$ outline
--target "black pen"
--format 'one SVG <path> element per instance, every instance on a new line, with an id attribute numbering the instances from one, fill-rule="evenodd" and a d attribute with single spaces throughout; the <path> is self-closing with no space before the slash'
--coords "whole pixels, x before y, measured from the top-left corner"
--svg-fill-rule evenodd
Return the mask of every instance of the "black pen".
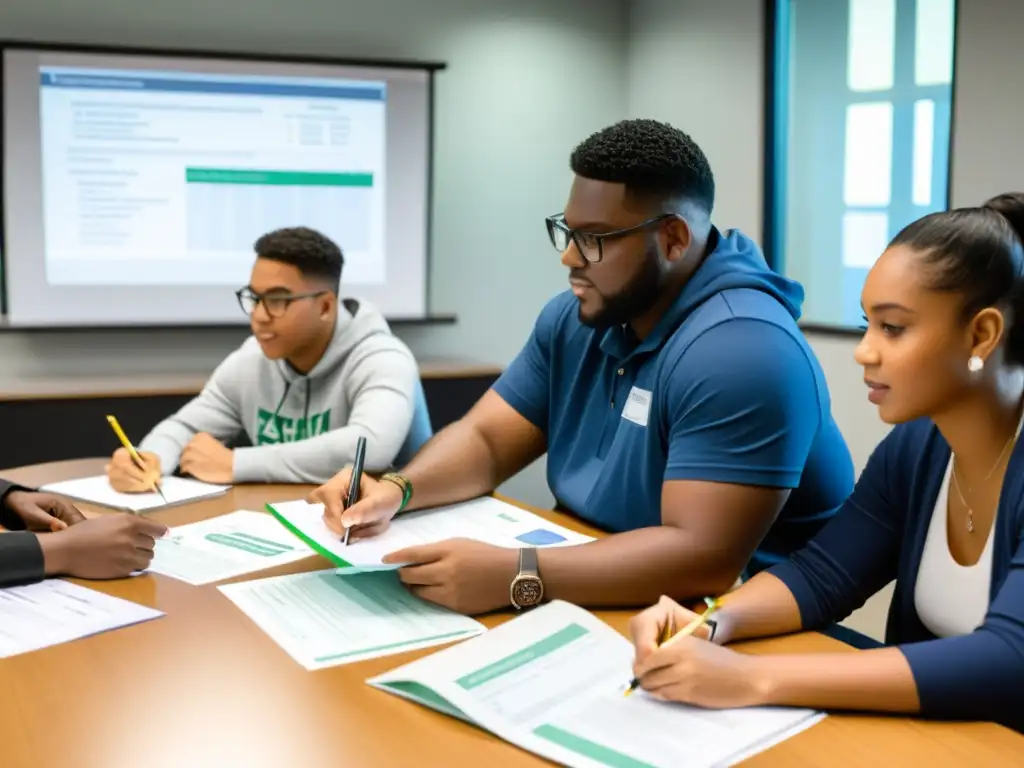
<path id="1" fill-rule="evenodd" d="M 357 442 L 355 457 L 350 479 L 350 484 L 348 494 L 343 508 L 346 510 L 358 502 L 366 450 L 366 437 L 360 437 Z M 344 534 L 343 542 L 346 546 L 349 544 L 350 528 L 346 527 Z"/>

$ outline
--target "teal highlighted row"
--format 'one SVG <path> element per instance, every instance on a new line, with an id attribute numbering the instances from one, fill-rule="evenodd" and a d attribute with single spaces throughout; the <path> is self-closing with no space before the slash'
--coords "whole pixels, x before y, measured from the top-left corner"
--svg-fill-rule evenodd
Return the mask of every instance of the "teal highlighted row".
<path id="1" fill-rule="evenodd" d="M 373 173 L 359 173 L 238 169 L 226 169 L 187 167 L 186 172 L 186 183 L 250 185 L 305 186 L 358 187 L 373 187 Z"/>
<path id="2" fill-rule="evenodd" d="M 514 671 L 540 658 L 549 654 L 586 635 L 589 630 L 574 623 L 553 634 L 538 641 L 524 649 L 456 680 L 456 684 L 465 690 L 471 690 L 507 673 Z"/>
<path id="3" fill-rule="evenodd" d="M 239 532 L 230 534 L 208 533 L 204 538 L 212 543 L 235 548 L 256 555 L 267 557 L 275 557 L 295 549 L 288 545 Z"/>

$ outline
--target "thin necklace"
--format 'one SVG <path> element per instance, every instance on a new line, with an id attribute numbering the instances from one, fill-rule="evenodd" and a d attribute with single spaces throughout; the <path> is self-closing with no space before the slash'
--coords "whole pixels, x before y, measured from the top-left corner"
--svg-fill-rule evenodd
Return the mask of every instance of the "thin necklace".
<path id="1" fill-rule="evenodd" d="M 967 502 L 961 490 L 957 476 L 956 465 L 956 457 L 954 453 L 953 457 L 952 476 L 953 484 L 962 503 L 967 510 L 967 515 L 966 526 L 968 533 L 973 533 L 974 529 L 973 518 L 974 513 L 972 508 Z M 1018 436 L 1017 429 L 1009 439 L 990 470 L 982 481 L 982 484 L 986 483 L 991 477 L 1001 462 L 1007 451 L 1013 443 L 1015 443 Z M 967 488 L 968 495 L 972 494 L 972 488 Z"/>

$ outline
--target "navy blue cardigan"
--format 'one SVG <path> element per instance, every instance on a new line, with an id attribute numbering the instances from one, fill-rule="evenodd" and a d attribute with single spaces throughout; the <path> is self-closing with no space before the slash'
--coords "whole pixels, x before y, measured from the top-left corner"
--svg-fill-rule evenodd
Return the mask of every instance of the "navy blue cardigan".
<path id="1" fill-rule="evenodd" d="M 1002 488 L 994 535 L 989 609 L 982 625 L 971 634 L 938 640 L 920 621 L 914 603 L 915 585 L 927 532 L 950 456 L 949 446 L 931 420 L 920 420 L 895 427 L 873 453 L 850 498 L 820 533 L 788 561 L 769 570 L 787 585 L 799 605 L 803 628 L 815 629 L 843 619 L 893 579 L 897 580 L 886 628 L 886 644 L 899 646 L 910 664 L 918 692 L 923 716 L 934 718 L 994 721 L 1024 733 L 1024 441 L 1019 442 L 1012 452 Z"/>

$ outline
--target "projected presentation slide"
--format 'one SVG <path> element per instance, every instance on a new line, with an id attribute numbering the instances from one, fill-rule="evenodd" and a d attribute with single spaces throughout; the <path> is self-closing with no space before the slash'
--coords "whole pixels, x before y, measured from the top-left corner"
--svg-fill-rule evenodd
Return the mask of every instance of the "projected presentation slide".
<path id="1" fill-rule="evenodd" d="M 367 301 L 391 319 L 426 317 L 427 301 L 433 67 L 393 67 L 312 61 L 288 61 L 46 49 L 12 45 L 2 50 L 3 242 L 7 324 L 16 327 L 247 324 L 234 293 L 249 282 L 258 237 L 277 228 L 307 226 L 335 240 L 344 253 L 341 295 Z"/>
<path id="2" fill-rule="evenodd" d="M 46 281 L 53 286 L 203 284 L 235 287 L 244 284 L 252 265 L 254 240 L 271 229 L 300 224 L 320 230 L 344 248 L 346 282 L 369 286 L 386 281 L 385 190 L 387 84 L 382 81 L 344 80 L 41 66 L 39 98 Z"/>

